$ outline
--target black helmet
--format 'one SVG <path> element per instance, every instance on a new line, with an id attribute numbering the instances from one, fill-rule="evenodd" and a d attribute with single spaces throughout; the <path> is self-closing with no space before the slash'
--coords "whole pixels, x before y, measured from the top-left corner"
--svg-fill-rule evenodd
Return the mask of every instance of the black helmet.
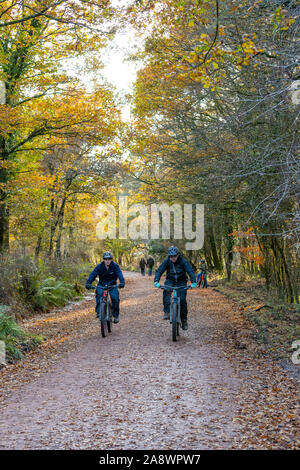
<path id="1" fill-rule="evenodd" d="M 176 256 L 179 252 L 178 248 L 174 246 L 171 246 L 168 250 L 168 256 Z"/>
<path id="2" fill-rule="evenodd" d="M 200 262 L 203 263 L 205 262 L 205 259 L 201 259 Z"/>
<path id="3" fill-rule="evenodd" d="M 108 251 L 103 254 L 103 259 L 112 259 L 113 257 L 112 253 Z"/>

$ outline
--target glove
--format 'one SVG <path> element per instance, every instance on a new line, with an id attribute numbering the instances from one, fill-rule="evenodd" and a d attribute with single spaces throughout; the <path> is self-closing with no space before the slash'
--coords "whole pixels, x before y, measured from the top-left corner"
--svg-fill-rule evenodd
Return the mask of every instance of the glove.
<path id="1" fill-rule="evenodd" d="M 86 284 L 86 289 L 90 290 L 91 289 L 94 287 L 90 284 Z"/>
<path id="2" fill-rule="evenodd" d="M 118 288 L 119 287 L 120 288 L 124 288 L 126 286 L 123 284 L 119 284 Z"/>
<path id="3" fill-rule="evenodd" d="M 197 283 L 191 283 L 191 288 L 196 288 L 197 287 Z"/>
<path id="4" fill-rule="evenodd" d="M 154 282 L 154 287 L 159 288 L 160 286 L 159 282 Z"/>

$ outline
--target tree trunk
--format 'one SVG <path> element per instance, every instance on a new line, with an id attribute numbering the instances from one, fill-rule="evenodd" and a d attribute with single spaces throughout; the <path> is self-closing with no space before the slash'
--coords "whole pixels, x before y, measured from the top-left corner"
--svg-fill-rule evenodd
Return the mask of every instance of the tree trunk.
<path id="1" fill-rule="evenodd" d="M 213 261 L 214 267 L 217 271 L 222 271 L 222 264 L 220 258 L 219 258 L 216 246 L 214 230 L 213 227 L 209 234 L 209 242 L 210 244 Z"/>
<path id="2" fill-rule="evenodd" d="M 55 216 L 55 205 L 53 197 L 51 200 L 50 209 L 50 233 L 49 242 L 48 257 L 51 257 L 53 252 L 53 248 L 55 229 L 56 231 Z"/>
<path id="3" fill-rule="evenodd" d="M 61 249 L 61 241 L 63 229 L 64 216 L 65 200 L 64 198 L 62 205 L 60 209 L 59 215 L 58 228 L 58 234 L 57 238 L 56 243 L 55 257 L 60 260 L 61 260 L 61 254 L 62 256 Z"/>
<path id="4" fill-rule="evenodd" d="M 39 235 L 37 241 L 35 249 L 35 261 L 38 261 L 39 257 L 40 251 L 42 240 L 42 235 Z"/>
<path id="5" fill-rule="evenodd" d="M 9 210 L 7 202 L 7 194 L 6 187 L 8 180 L 8 171 L 4 164 L 8 161 L 5 155 L 5 139 L 2 137 L 0 137 L 0 253 L 4 254 L 9 251 Z"/>
<path id="6" fill-rule="evenodd" d="M 232 276 L 232 268 L 233 254 L 234 240 L 232 235 L 231 235 L 233 231 L 233 227 L 230 223 L 230 221 L 228 221 L 228 222 L 225 226 L 225 245 L 226 249 L 225 258 L 225 264 L 227 275 L 227 281 L 230 281 Z"/>

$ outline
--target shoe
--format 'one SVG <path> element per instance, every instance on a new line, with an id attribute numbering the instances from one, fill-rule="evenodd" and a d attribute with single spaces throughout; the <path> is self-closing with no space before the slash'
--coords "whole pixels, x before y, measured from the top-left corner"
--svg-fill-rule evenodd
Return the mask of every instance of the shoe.
<path id="1" fill-rule="evenodd" d="M 169 314 L 168 313 L 164 313 L 163 319 L 166 320 L 170 319 L 169 318 Z"/>
<path id="2" fill-rule="evenodd" d="M 187 319 L 183 319 L 185 320 L 182 320 L 182 328 L 183 330 L 187 330 L 188 328 Z"/>
<path id="3" fill-rule="evenodd" d="M 96 318 L 99 318 L 99 312 L 96 312 Z"/>
<path id="4" fill-rule="evenodd" d="M 114 323 L 119 323 L 119 317 L 114 317 L 113 322 Z"/>

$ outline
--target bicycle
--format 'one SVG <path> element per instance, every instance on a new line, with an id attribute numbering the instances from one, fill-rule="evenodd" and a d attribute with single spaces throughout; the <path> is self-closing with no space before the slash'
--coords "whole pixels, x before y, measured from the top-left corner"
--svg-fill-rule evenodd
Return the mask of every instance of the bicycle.
<path id="1" fill-rule="evenodd" d="M 200 277 L 197 283 L 198 287 L 202 287 L 202 288 L 206 287 L 207 289 L 207 285 L 206 274 L 207 273 L 201 272 Z"/>
<path id="2" fill-rule="evenodd" d="M 108 294 L 110 290 L 116 287 L 120 287 L 117 285 L 106 285 L 101 287 L 103 290 L 102 295 L 100 300 L 99 313 L 96 315 L 99 319 L 101 327 L 101 331 L 102 337 L 106 337 L 108 333 L 112 333 L 112 323 L 113 325 L 112 316 L 112 308 L 110 299 Z"/>
<path id="3" fill-rule="evenodd" d="M 179 326 L 181 321 L 180 314 L 180 298 L 177 293 L 177 290 L 182 289 L 187 290 L 191 288 L 191 286 L 181 286 L 177 287 L 169 286 L 160 286 L 161 289 L 166 290 L 172 291 L 171 303 L 170 308 L 170 322 L 172 325 L 172 340 L 175 341 L 177 340 L 177 336 L 179 336 Z"/>

